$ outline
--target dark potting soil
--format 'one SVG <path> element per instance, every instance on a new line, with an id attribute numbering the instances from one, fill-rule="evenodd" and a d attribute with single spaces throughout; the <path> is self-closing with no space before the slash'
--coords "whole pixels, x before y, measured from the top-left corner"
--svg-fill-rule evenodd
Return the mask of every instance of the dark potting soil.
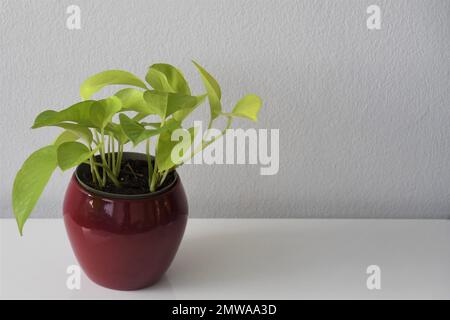
<path id="1" fill-rule="evenodd" d="M 108 179 L 105 187 L 101 188 L 93 182 L 89 165 L 83 164 L 78 171 L 78 176 L 81 181 L 92 188 L 98 190 L 109 193 L 131 195 L 149 194 L 148 173 L 148 168 L 147 161 L 139 160 L 127 159 L 122 161 L 120 173 L 118 179 L 121 184 L 121 187 L 116 187 L 113 182 Z M 162 186 L 157 189 L 157 191 L 162 189 L 171 184 L 175 178 L 174 172 L 172 171 L 167 176 Z M 98 168 L 100 175 L 102 177 L 102 169 Z"/>

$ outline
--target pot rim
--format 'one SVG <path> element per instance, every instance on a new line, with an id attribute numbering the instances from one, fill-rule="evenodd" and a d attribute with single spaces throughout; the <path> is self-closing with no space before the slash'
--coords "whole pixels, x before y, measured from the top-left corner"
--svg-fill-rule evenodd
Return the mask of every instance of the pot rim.
<path id="1" fill-rule="evenodd" d="M 124 194 L 112 193 L 96 189 L 88 185 L 82 181 L 78 174 L 78 172 L 82 166 L 87 164 L 81 164 L 75 169 L 74 176 L 79 185 L 86 191 L 93 195 L 98 196 L 105 198 L 112 199 L 133 200 L 146 199 L 155 197 L 165 193 L 171 190 L 179 180 L 178 172 L 175 169 L 174 173 L 174 178 L 172 182 L 168 185 L 161 189 L 155 192 L 151 192 L 143 194 Z M 147 160 L 146 155 L 142 153 L 134 152 L 124 152 L 123 154 L 124 158 L 122 159 L 131 158 L 129 157 L 136 159 Z"/>

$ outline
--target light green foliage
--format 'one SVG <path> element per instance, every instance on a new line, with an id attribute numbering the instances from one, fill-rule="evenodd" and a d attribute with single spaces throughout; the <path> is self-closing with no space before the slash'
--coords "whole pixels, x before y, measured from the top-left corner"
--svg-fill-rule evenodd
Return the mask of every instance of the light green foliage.
<path id="1" fill-rule="evenodd" d="M 92 76 L 83 82 L 80 88 L 80 95 L 84 100 L 89 99 L 92 95 L 100 90 L 106 86 L 111 85 L 126 85 L 138 87 L 145 89 L 147 88 L 144 82 L 130 72 L 119 70 L 108 70 L 110 71 L 105 71 Z"/>
<path id="2" fill-rule="evenodd" d="M 193 62 L 200 74 L 205 88 L 208 96 L 210 106 L 211 114 L 211 121 L 217 118 L 220 114 L 222 110 L 221 99 L 221 90 L 219 85 L 215 79 L 201 66 L 194 61 Z"/>
<path id="3" fill-rule="evenodd" d="M 177 103 L 179 103 L 180 107 L 178 111 L 173 112 L 173 118 L 177 121 L 181 122 L 187 117 L 199 106 L 203 103 L 207 95 L 205 93 L 204 95 L 196 96 L 181 96 L 173 97 L 173 98 L 170 102 L 178 100 Z"/>
<path id="4" fill-rule="evenodd" d="M 144 91 L 139 90 L 131 88 L 127 88 L 119 91 L 114 95 L 121 100 L 122 104 L 122 109 L 125 111 L 134 111 L 141 115 L 146 116 L 154 114 L 158 114 L 158 110 L 155 109 L 145 101 L 144 96 Z"/>
<path id="5" fill-rule="evenodd" d="M 236 117 L 240 117 L 249 119 L 253 121 L 257 121 L 257 116 L 262 105 L 262 101 L 258 96 L 254 95 L 248 95 L 238 101 L 231 114 L 224 114 Z"/>
<path id="6" fill-rule="evenodd" d="M 91 114 L 92 106 L 96 101 L 90 100 L 79 102 L 71 106 L 66 109 L 59 111 L 49 110 L 45 111 L 38 115 L 32 127 L 33 129 L 48 126 L 52 126 L 66 122 L 76 123 L 82 126 L 87 126 L 93 127 L 94 126 L 91 120 Z"/>
<path id="7" fill-rule="evenodd" d="M 117 140 L 117 143 L 122 146 L 126 144 L 129 140 L 125 133 L 124 133 L 123 129 L 120 125 L 120 124 L 110 122 L 106 127 L 105 130 L 105 134 L 109 136 L 114 142 L 114 139 Z"/>
<path id="8" fill-rule="evenodd" d="M 180 135 L 173 136 L 171 132 L 161 134 L 156 154 L 156 161 L 159 172 L 163 172 L 179 165 L 182 163 L 182 159 L 191 152 L 193 144 L 196 134 L 196 127 L 192 127 L 188 129 L 183 129 Z"/>
<path id="9" fill-rule="evenodd" d="M 178 142 L 171 139 L 172 133 L 174 130 L 180 128 L 179 124 L 175 119 L 171 119 L 167 121 L 166 127 L 167 126 L 172 130 L 167 130 L 161 133 L 159 137 L 158 142 L 156 149 L 156 156 L 155 156 L 157 171 L 161 173 L 162 172 L 169 170 L 175 167 L 175 163 L 172 161 L 171 156 L 172 149 L 175 147 Z"/>
<path id="10" fill-rule="evenodd" d="M 178 125 L 176 122 L 168 122 L 163 126 L 159 126 L 155 129 L 146 129 L 144 124 L 142 124 L 130 118 L 124 114 L 120 114 L 120 124 L 124 132 L 128 138 L 132 141 L 134 146 L 136 146 L 140 143 L 152 137 L 165 132 L 174 130 Z"/>
<path id="11" fill-rule="evenodd" d="M 113 115 L 121 110 L 121 106 L 122 104 L 120 99 L 114 96 L 97 101 L 90 100 L 77 103 L 64 110 L 58 112 L 53 110 L 47 110 L 38 115 L 32 127 L 33 129 L 48 126 L 58 126 L 62 127 L 67 126 L 67 122 L 74 129 L 77 127 L 88 127 L 100 129 L 104 129 L 108 123 L 110 123 Z"/>
<path id="12" fill-rule="evenodd" d="M 180 70 L 168 64 L 161 63 L 150 65 L 145 78 L 150 87 L 133 74 L 126 71 L 116 70 L 105 71 L 92 76 L 82 83 L 80 93 L 84 100 L 60 111 L 48 110 L 41 113 L 36 118 L 32 128 L 57 127 L 64 130 L 55 140 L 53 144 L 40 149 L 32 154 L 24 163 L 17 174 L 13 188 L 13 209 L 21 233 L 25 222 L 36 204 L 54 170 L 58 167 L 64 171 L 85 163 L 90 166 L 93 182 L 101 191 L 109 181 L 120 188 L 120 175 L 124 146 L 130 142 L 135 146 L 142 142 L 146 142 L 147 159 L 151 159 L 150 146 L 154 144 L 155 154 L 155 161 L 149 161 L 149 174 L 148 178 L 149 192 L 154 192 L 161 186 L 169 173 L 213 142 L 202 140 L 200 145 L 193 148 L 195 128 L 190 128 L 181 132 L 175 131 L 182 128 L 183 121 L 208 98 L 210 113 L 209 129 L 218 116 L 224 116 L 229 120 L 222 134 L 230 127 L 234 117 L 246 118 L 255 121 L 262 104 L 261 99 L 255 95 L 247 95 L 239 101 L 230 113 L 222 112 L 221 90 L 219 85 L 212 75 L 197 63 L 193 62 L 200 75 L 206 92 L 194 96 L 187 81 Z M 98 100 L 88 100 L 97 92 L 108 85 L 122 85 L 126 87 L 116 92 L 113 96 Z M 159 118 L 155 121 L 145 121 L 148 116 Z M 114 122 L 117 117 L 120 122 Z"/>
<path id="13" fill-rule="evenodd" d="M 151 86 L 155 90 L 163 92 L 167 92 L 178 93 L 185 95 L 191 95 L 190 88 L 181 71 L 174 67 L 168 64 L 161 64 L 155 64 L 150 67 L 146 76 L 146 80 Z"/>
<path id="14" fill-rule="evenodd" d="M 91 131 L 89 128 L 73 123 L 60 123 L 53 126 L 58 127 L 59 127 L 67 130 L 62 133 L 67 135 L 71 134 L 73 137 L 77 137 L 76 141 L 77 140 L 81 138 L 82 139 L 89 145 L 91 144 L 93 140 L 93 136 Z"/>
<path id="15" fill-rule="evenodd" d="M 199 96 L 199 97 L 174 93 L 163 92 L 157 91 L 145 91 L 144 98 L 148 105 L 152 107 L 161 118 L 161 119 L 165 119 L 174 114 L 174 118 L 178 121 L 182 121 L 188 115 L 198 106 L 204 101 L 204 96 Z"/>
<path id="16" fill-rule="evenodd" d="M 109 98 L 97 101 L 91 106 L 90 118 L 94 126 L 102 130 L 111 122 L 114 115 L 121 110 L 121 102 L 119 98 L 114 96 Z"/>
<path id="17" fill-rule="evenodd" d="M 14 183 L 12 197 L 13 209 L 18 225 L 20 234 L 22 234 L 24 224 L 37 202 L 50 178 L 57 166 L 57 146 L 51 145 L 42 148 L 32 153 L 28 159 L 26 160 L 17 174 Z"/>
<path id="18" fill-rule="evenodd" d="M 72 141 L 71 141 L 60 144 L 57 150 L 57 161 L 58 165 L 61 170 L 65 171 L 78 165 L 90 158 L 93 155 L 94 151 L 92 151 L 87 147 L 83 144 L 78 142 Z"/>
<path id="19" fill-rule="evenodd" d="M 58 146 L 66 142 L 79 140 L 78 139 L 80 138 L 80 135 L 75 132 L 74 132 L 67 130 L 61 133 L 53 143 L 53 145 Z"/>

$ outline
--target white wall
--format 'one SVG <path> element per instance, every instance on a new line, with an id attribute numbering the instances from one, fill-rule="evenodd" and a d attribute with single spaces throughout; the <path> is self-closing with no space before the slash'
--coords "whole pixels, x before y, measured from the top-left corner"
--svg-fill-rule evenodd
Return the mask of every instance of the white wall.
<path id="1" fill-rule="evenodd" d="M 34 118 L 43 109 L 65 107 L 77 101 L 79 84 L 89 75 L 107 69 L 126 69 L 143 76 L 150 63 L 164 61 L 180 66 L 199 93 L 203 87 L 189 59 L 196 59 L 214 74 L 222 85 L 225 104 L 229 106 L 246 92 L 258 93 L 265 101 L 257 128 L 280 128 L 280 172 L 274 176 L 260 176 L 258 166 L 186 166 L 180 172 L 190 199 L 191 216 L 198 217 L 407 217 L 437 218 L 450 216 L 450 1 L 383 1 L 379 0 L 317 1 L 215 1 L 90 1 L 82 0 L 60 1 L 10 1 L 0 0 L 1 137 L 1 217 L 11 217 L 10 192 L 14 175 L 30 152 L 52 141 L 56 131 L 47 129 L 29 130 Z M 70 175 L 56 173 L 35 212 L 38 217 L 60 217 L 63 192 Z M 366 7 L 377 3 L 382 9 L 382 30 L 369 32 L 366 27 Z M 78 4 L 82 11 L 82 29 L 77 31 L 66 30 L 66 10 L 69 4 Z M 237 124 L 248 128 L 254 124 L 243 121 Z M 200 113 L 196 116 L 206 120 L 206 114 Z"/>

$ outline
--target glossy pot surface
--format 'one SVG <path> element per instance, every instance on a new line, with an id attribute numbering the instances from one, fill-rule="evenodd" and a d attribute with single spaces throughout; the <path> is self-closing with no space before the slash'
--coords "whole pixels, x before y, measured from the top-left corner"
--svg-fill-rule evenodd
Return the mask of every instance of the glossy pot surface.
<path id="1" fill-rule="evenodd" d="M 128 199 L 122 195 L 118 196 L 93 192 L 78 180 L 76 171 L 67 189 L 64 204 L 64 220 L 66 228 L 72 247 L 81 267 L 89 278 L 98 284 L 110 288 L 120 290 L 135 290 L 149 286 L 158 281 L 169 267 L 177 251 L 185 230 L 188 214 L 188 206 L 186 196 L 179 176 L 175 174 L 174 182 L 159 192 Z M 129 154 L 126 156 L 135 156 L 140 154 Z"/>

